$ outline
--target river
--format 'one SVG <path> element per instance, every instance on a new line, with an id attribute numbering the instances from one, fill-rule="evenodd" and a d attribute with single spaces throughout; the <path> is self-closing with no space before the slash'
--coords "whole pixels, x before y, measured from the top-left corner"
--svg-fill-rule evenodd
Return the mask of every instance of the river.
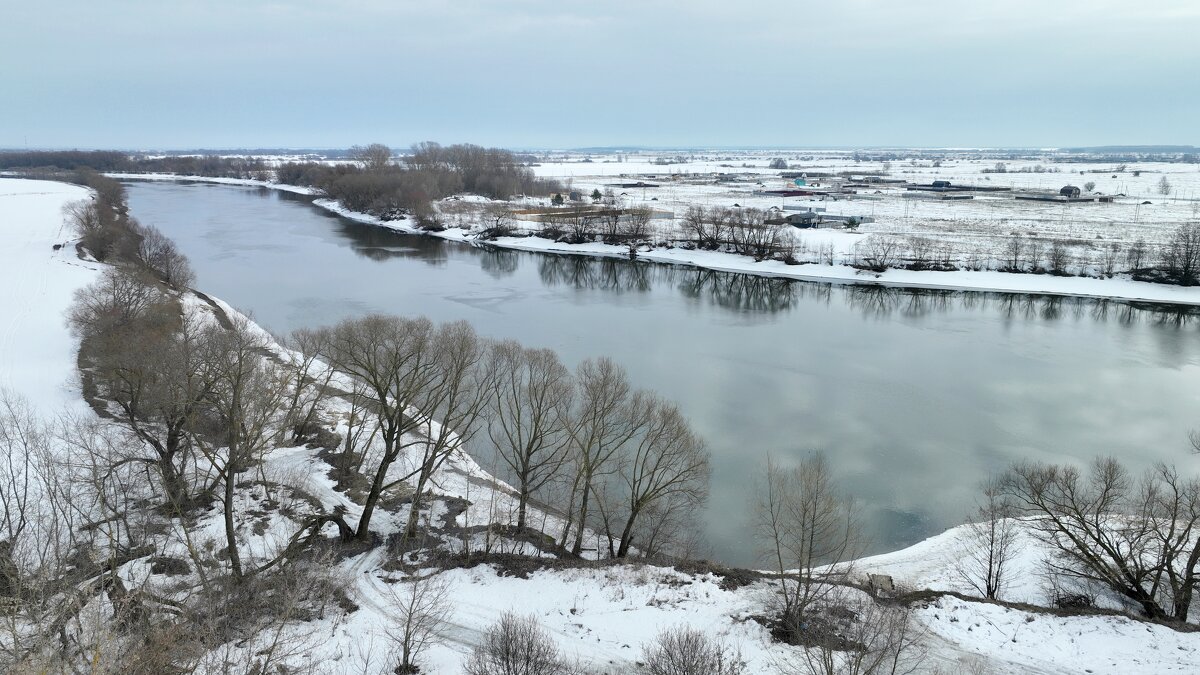
<path id="1" fill-rule="evenodd" d="M 1158 460 L 1194 465 L 1187 439 L 1189 429 L 1200 426 L 1200 318 L 1195 309 L 1063 297 L 911 290 L 798 282 L 637 262 L 486 249 L 362 225 L 314 207 L 308 198 L 263 188 L 130 181 L 127 185 L 132 215 L 164 231 L 192 261 L 199 289 L 228 301 L 277 334 L 371 312 L 429 316 L 436 321 L 466 319 L 488 336 L 556 349 L 571 368 L 585 357 L 608 355 L 628 369 L 634 382 L 679 402 L 712 452 L 713 480 L 702 532 L 710 557 L 739 566 L 756 562 L 750 524 L 755 481 L 769 455 L 787 465 L 817 450 L 826 454 L 842 487 L 861 503 L 875 551 L 897 549 L 960 522 L 969 513 L 977 482 L 1017 459 L 1085 462 L 1098 455 L 1114 455 L 1141 469 Z"/>

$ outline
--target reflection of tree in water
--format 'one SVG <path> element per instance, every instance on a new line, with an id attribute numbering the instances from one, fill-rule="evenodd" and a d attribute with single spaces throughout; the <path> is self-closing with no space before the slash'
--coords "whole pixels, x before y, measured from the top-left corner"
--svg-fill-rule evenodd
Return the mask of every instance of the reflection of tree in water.
<path id="1" fill-rule="evenodd" d="M 701 269 L 682 268 L 676 271 L 677 287 L 687 298 L 708 299 L 721 308 L 742 312 L 756 312 L 773 313 L 793 308 L 797 302 L 797 288 L 802 288 L 800 295 L 816 287 L 808 284 L 800 284 L 786 279 L 745 274 L 738 274 Z M 824 291 L 827 300 L 828 284 L 823 291 L 819 289 L 814 294 L 818 300 Z"/>
<path id="2" fill-rule="evenodd" d="M 601 290 L 619 293 L 650 291 L 662 267 L 610 258 L 594 258 L 564 255 L 541 255 L 538 262 L 539 277 L 547 286 L 566 286 L 577 289 Z"/>
<path id="3" fill-rule="evenodd" d="M 1186 305 L 1155 305 L 1149 312 L 1155 325 L 1179 328 L 1200 324 L 1200 308 Z"/>
<path id="4" fill-rule="evenodd" d="M 447 245 L 445 241 L 431 237 L 393 232 L 387 229 L 344 220 L 339 223 L 338 234 L 349 240 L 352 248 L 358 255 L 376 261 L 385 261 L 398 258 L 416 260 L 437 266 L 444 265 L 448 258 Z"/>
<path id="5" fill-rule="evenodd" d="M 954 308 L 955 292 L 945 290 L 932 290 L 922 291 L 909 290 L 904 292 L 905 300 L 902 309 L 903 315 L 910 318 L 919 318 L 931 314 L 944 313 Z"/>
<path id="6" fill-rule="evenodd" d="M 497 280 L 514 274 L 519 266 L 521 253 L 513 250 L 489 247 L 480 256 L 481 269 L 490 276 Z"/>
<path id="7" fill-rule="evenodd" d="M 848 285 L 843 287 L 843 296 L 848 306 L 859 311 L 865 316 L 879 318 L 887 317 L 901 305 L 906 299 L 906 293 L 914 292 L 880 285 Z"/>
<path id="8" fill-rule="evenodd" d="M 898 288 L 874 285 L 848 285 L 840 287 L 846 304 L 867 316 L 885 318 L 898 311 L 908 318 L 917 318 L 959 310 L 994 312 L 1007 320 L 1030 320 L 1057 321 L 1069 318 L 1077 321 L 1087 318 L 1100 322 L 1114 320 L 1123 325 L 1131 325 L 1146 321 L 1159 325 L 1181 327 L 1200 324 L 1200 308 L 1190 306 L 1126 302 L 1105 299 L 1068 296 Z"/>

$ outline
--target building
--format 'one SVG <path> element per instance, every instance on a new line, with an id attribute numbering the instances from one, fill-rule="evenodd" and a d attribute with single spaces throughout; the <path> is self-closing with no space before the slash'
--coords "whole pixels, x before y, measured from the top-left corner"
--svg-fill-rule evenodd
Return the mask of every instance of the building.
<path id="1" fill-rule="evenodd" d="M 1061 188 L 1059 192 L 1061 196 L 1073 199 L 1081 197 L 1081 188 L 1074 186 L 1068 185 Z"/>

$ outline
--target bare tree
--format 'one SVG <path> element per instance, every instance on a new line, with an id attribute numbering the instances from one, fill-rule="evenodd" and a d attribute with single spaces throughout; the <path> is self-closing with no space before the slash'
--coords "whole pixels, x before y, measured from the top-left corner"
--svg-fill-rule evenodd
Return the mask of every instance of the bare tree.
<path id="1" fill-rule="evenodd" d="M 512 235 L 515 231 L 515 214 L 510 204 L 506 202 L 490 204 L 485 208 L 483 217 L 486 224 L 485 235 L 489 238 Z"/>
<path id="2" fill-rule="evenodd" d="M 621 234 L 632 240 L 638 241 L 646 239 L 649 235 L 649 225 L 653 215 L 653 211 L 647 207 L 637 207 L 628 209 L 627 214 L 622 223 Z"/>
<path id="3" fill-rule="evenodd" d="M 521 532 L 526 528 L 527 508 L 530 497 L 557 476 L 567 458 L 571 410 L 574 394 L 570 372 L 562 365 L 556 353 L 547 349 L 528 349 L 511 340 L 492 345 L 489 361 L 491 391 L 487 430 L 492 443 L 503 461 L 516 477 L 518 490 L 518 514 L 516 528 Z"/>
<path id="4" fill-rule="evenodd" d="M 1033 516 L 1034 532 L 1053 553 L 1046 563 L 1049 574 L 1085 584 L 1101 584 L 1137 607 L 1149 618 L 1184 622 L 1188 618 L 1200 563 L 1200 540 L 1194 535 L 1200 523 L 1200 481 L 1181 478 L 1174 468 L 1160 464 L 1137 482 L 1122 465 L 1111 459 L 1098 459 L 1086 476 L 1073 467 L 1028 463 L 1016 464 L 1003 479 L 1002 487 L 1025 512 Z"/>
<path id="5" fill-rule="evenodd" d="M 957 568 L 959 575 L 987 599 L 998 599 L 1010 581 L 1010 563 L 1020 553 L 1018 510 L 998 479 L 989 479 L 980 486 L 980 497 L 974 517 L 968 522 L 964 555 L 959 558 Z"/>
<path id="6" fill-rule="evenodd" d="M 653 642 L 642 643 L 642 661 L 645 665 L 645 670 L 651 675 L 739 675 L 746 670 L 739 652 L 726 646 L 720 641 L 711 639 L 703 632 L 686 625 L 661 631 Z"/>
<path id="7" fill-rule="evenodd" d="M 1167 196 L 1171 194 L 1172 190 L 1172 185 L 1165 174 L 1161 176 L 1161 177 L 1156 186 L 1156 190 L 1160 195 Z"/>
<path id="8" fill-rule="evenodd" d="M 1084 183 L 1084 190 L 1089 193 L 1093 192 L 1097 184 L 1093 181 L 1089 181 Z"/>
<path id="9" fill-rule="evenodd" d="M 698 205 L 692 205 L 686 212 L 681 222 L 681 226 L 686 233 L 690 234 L 699 248 L 708 249 L 715 249 L 721 245 L 727 236 L 727 225 L 731 219 L 731 214 L 728 210 L 716 208 L 710 210 Z"/>
<path id="10" fill-rule="evenodd" d="M 1110 278 L 1115 274 L 1117 262 L 1120 258 L 1120 247 L 1118 243 L 1113 242 L 1101 249 L 1101 269 L 1103 275 Z"/>
<path id="11" fill-rule="evenodd" d="M 392 151 L 387 145 L 379 143 L 373 143 L 366 146 L 354 146 L 350 149 L 349 154 L 354 160 L 359 162 L 366 170 L 380 170 L 386 168 L 391 163 Z"/>
<path id="12" fill-rule="evenodd" d="M 1163 264 L 1170 276 L 1178 283 L 1182 285 L 1195 285 L 1200 275 L 1200 224 L 1192 223 L 1179 227 L 1165 246 L 1163 250 Z"/>
<path id="13" fill-rule="evenodd" d="M 785 626 L 792 631 L 798 630 L 804 615 L 813 604 L 827 597 L 834 587 L 827 582 L 843 579 L 851 572 L 848 564 L 861 550 L 860 526 L 853 503 L 839 494 L 834 485 L 828 464 L 822 455 L 818 454 L 804 460 L 793 469 L 786 469 L 769 460 L 757 507 L 757 533 L 765 555 L 778 575 L 780 614 Z"/>
<path id="14" fill-rule="evenodd" d="M 406 475 L 384 486 L 388 489 L 411 479 L 414 487 L 406 530 L 408 537 L 416 534 L 423 497 L 435 474 L 454 453 L 460 452 L 477 430 L 477 423 L 485 410 L 491 390 L 483 364 L 487 351 L 487 342 L 480 338 L 468 322 L 459 321 L 442 324 L 433 336 L 432 366 L 434 375 L 431 385 L 418 393 L 415 409 L 415 434 L 421 439 L 414 443 L 420 451 L 415 467 Z"/>
<path id="15" fill-rule="evenodd" d="M 521 616 L 510 612 L 504 614 L 499 621 L 486 631 L 482 640 L 464 665 L 464 674 L 469 675 L 560 675 L 564 670 L 564 665 L 557 646 L 533 615 Z"/>
<path id="16" fill-rule="evenodd" d="M 1065 275 L 1067 267 L 1070 261 L 1070 252 L 1065 241 L 1056 239 L 1051 242 L 1048 251 L 1048 262 L 1050 272 L 1057 275 Z"/>
<path id="17" fill-rule="evenodd" d="M 373 480 L 356 529 L 358 539 L 368 538 L 371 517 L 385 486 L 389 483 L 389 470 L 405 448 L 402 437 L 417 430 L 419 423 L 417 418 L 425 393 L 433 389 L 438 379 L 432 338 L 435 327 L 426 319 L 405 319 L 380 315 L 347 320 L 331 328 L 323 329 L 318 343 L 321 355 L 330 365 L 352 377 L 361 384 L 364 412 L 373 415 L 379 427 L 383 449 L 375 467 Z"/>
<path id="18" fill-rule="evenodd" d="M 934 253 L 934 246 L 935 242 L 930 238 L 926 237 L 911 237 L 906 240 L 908 246 L 913 269 L 923 270 L 928 268 L 932 261 Z"/>
<path id="19" fill-rule="evenodd" d="M 689 423 L 676 406 L 656 397 L 650 397 L 642 405 L 637 418 L 638 434 L 624 449 L 619 460 L 622 498 L 625 520 L 620 536 L 620 543 L 615 553 L 616 557 L 624 557 L 628 555 L 635 537 L 640 516 L 651 506 L 661 501 L 676 497 L 694 509 L 706 499 L 711 471 L 708 452 L 703 442 L 692 430 Z"/>
<path id="20" fill-rule="evenodd" d="M 626 443 L 630 442 L 639 431 L 638 418 L 634 413 L 643 404 L 644 394 L 632 392 L 626 372 L 608 358 L 582 362 L 576 371 L 576 381 L 579 394 L 574 422 L 570 430 L 571 451 L 575 474 L 567 520 L 564 525 L 563 542 L 566 546 L 573 524 L 576 528 L 572 552 L 577 555 L 581 554 L 584 531 L 589 523 L 590 510 L 600 479 L 616 470 L 614 458 Z"/>
<path id="21" fill-rule="evenodd" d="M 285 339 L 277 339 L 285 351 L 284 371 L 289 377 L 289 394 L 285 405 L 284 426 L 290 431 L 292 442 L 308 442 L 316 440 L 316 433 L 319 426 L 319 414 L 323 404 L 333 392 L 331 385 L 337 371 L 319 359 L 321 332 L 301 328 Z"/>
<path id="22" fill-rule="evenodd" d="M 1126 262 L 1131 270 L 1141 269 L 1146 256 L 1148 252 L 1147 244 L 1143 238 L 1139 238 L 1129 249 L 1126 256 Z"/>
<path id="23" fill-rule="evenodd" d="M 756 209 L 744 208 L 730 211 L 729 228 L 735 251 L 740 254 L 751 256 L 760 261 L 770 257 L 779 251 L 784 234 L 783 225 L 777 222 L 767 222 L 766 215 L 763 211 Z"/>
<path id="24" fill-rule="evenodd" d="M 1014 272 L 1018 272 L 1022 271 L 1024 257 L 1027 251 L 1027 245 L 1025 239 L 1019 234 L 1015 234 L 1005 242 L 1003 252 L 1004 266 L 1002 271 Z"/>
<path id="25" fill-rule="evenodd" d="M 193 458 L 188 431 L 214 383 L 203 343 L 203 319 L 191 311 L 183 311 L 174 300 L 159 292 L 150 281 L 139 275 L 113 269 L 92 285 L 78 291 L 68 317 L 73 330 L 81 339 L 81 360 L 87 367 L 84 373 L 85 392 L 95 400 L 109 404 L 109 408 L 144 444 L 126 444 L 125 456 L 113 460 L 121 464 L 133 462 L 154 466 L 161 477 L 163 492 L 172 508 L 181 508 L 191 498 L 185 474 Z"/>
<path id="26" fill-rule="evenodd" d="M 389 589 L 391 600 L 390 606 L 396 609 L 395 621 L 387 634 L 400 653 L 400 662 L 395 671 L 402 674 L 419 672 L 419 660 L 423 652 L 439 638 L 442 629 L 452 614 L 452 606 L 450 602 L 450 585 L 445 577 L 436 574 L 423 577 L 414 577 L 405 582 L 403 590 Z"/>
<path id="27" fill-rule="evenodd" d="M 194 283 L 194 274 L 186 257 L 178 250 L 173 241 L 153 226 L 138 226 L 138 232 L 140 239 L 136 253 L 137 260 L 164 282 L 177 289 L 186 289 Z"/>
<path id="28" fill-rule="evenodd" d="M 209 326 L 202 339 L 208 352 L 209 367 L 213 370 L 213 384 L 206 396 L 206 412 L 189 430 L 192 442 L 214 469 L 221 487 L 220 497 L 227 548 L 232 575 L 237 582 L 258 570 L 243 566 L 238 540 L 236 519 L 238 475 L 254 467 L 277 438 L 283 426 L 289 376 L 276 363 L 264 356 L 268 346 L 264 338 L 247 319 L 239 316 L 233 319 L 231 327 Z"/>
<path id="29" fill-rule="evenodd" d="M 899 238 L 878 234 L 869 236 L 866 240 L 854 246 L 859 255 L 860 264 L 870 270 L 881 272 L 894 267 L 900 258 L 901 250 L 901 243 Z"/>

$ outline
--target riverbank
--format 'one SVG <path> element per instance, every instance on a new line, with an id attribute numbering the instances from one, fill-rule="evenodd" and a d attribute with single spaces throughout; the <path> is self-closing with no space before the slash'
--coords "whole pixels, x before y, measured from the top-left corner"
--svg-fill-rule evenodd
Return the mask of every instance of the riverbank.
<path id="1" fill-rule="evenodd" d="M 957 270 L 949 272 L 890 269 L 880 273 L 861 270 L 847 265 L 809 264 L 789 265 L 775 260 L 756 262 L 749 257 L 724 252 L 641 246 L 636 253 L 636 260 L 697 267 L 719 271 L 833 284 L 861 284 L 937 290 L 994 292 L 1081 297 L 1127 301 L 1200 306 L 1200 287 L 1185 287 L 1136 281 L 1124 274 L 1109 279 L 1041 274 Z M 194 182 L 266 188 L 315 197 L 315 205 L 352 220 L 405 233 L 425 235 L 462 243 L 536 252 L 629 259 L 629 247 L 602 243 L 568 244 L 536 236 L 509 236 L 483 242 L 475 230 L 458 227 L 432 232 L 417 227 L 410 220 L 386 221 L 370 215 L 352 211 L 333 201 L 321 198 L 310 188 L 247 179 L 213 178 L 152 174 L 111 174 L 118 179 Z M 857 235 L 828 230 L 818 230 L 807 236 L 821 239 L 853 237 Z"/>

